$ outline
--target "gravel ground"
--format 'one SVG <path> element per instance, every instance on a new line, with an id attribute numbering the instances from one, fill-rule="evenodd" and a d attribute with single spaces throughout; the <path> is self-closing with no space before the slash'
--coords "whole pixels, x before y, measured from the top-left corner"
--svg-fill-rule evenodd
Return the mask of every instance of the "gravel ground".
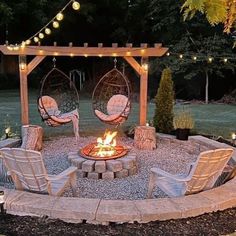
<path id="1" fill-rule="evenodd" d="M 118 144 L 126 145 L 131 147 L 133 151 L 137 153 L 138 174 L 136 175 L 121 179 L 115 179 L 111 181 L 103 180 L 96 180 L 84 178 L 85 179 L 78 179 L 79 197 L 88 198 L 117 199 L 143 199 L 146 197 L 150 168 L 157 166 L 171 173 L 186 173 L 188 164 L 196 160 L 197 155 L 192 155 L 188 153 L 187 149 L 185 150 L 183 145 L 180 146 L 175 144 L 169 144 L 158 143 L 158 148 L 153 151 L 142 151 L 138 150 L 133 147 L 133 140 L 129 138 L 118 139 Z M 67 159 L 67 154 L 72 151 L 76 151 L 86 145 L 96 140 L 96 137 L 89 137 L 83 138 L 82 136 L 77 144 L 74 137 L 61 137 L 59 138 L 55 138 L 51 141 L 45 141 L 44 143 L 43 156 L 48 173 L 53 174 L 57 174 L 70 166 L 70 165 Z M 154 193 L 154 197 L 166 197 L 166 195 L 157 188 Z M 71 196 L 71 191 L 68 189 L 64 196 Z"/>

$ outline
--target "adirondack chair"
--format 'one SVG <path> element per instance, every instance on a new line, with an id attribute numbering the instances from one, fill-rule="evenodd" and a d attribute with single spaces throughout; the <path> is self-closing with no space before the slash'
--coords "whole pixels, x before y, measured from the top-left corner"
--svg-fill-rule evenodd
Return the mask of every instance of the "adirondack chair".
<path id="1" fill-rule="evenodd" d="M 2 157 L 5 165 L 11 176 L 15 186 L 17 190 L 24 190 L 41 193 L 48 193 L 49 195 L 58 196 L 62 195 L 66 187 L 70 185 L 72 189 L 73 195 L 76 196 L 76 167 L 70 167 L 61 173 L 57 175 L 48 175 L 40 152 L 18 148 L 0 148 L 0 154 Z"/>
<path id="2" fill-rule="evenodd" d="M 211 189 L 222 172 L 225 166 L 231 157 L 233 153 L 233 149 L 229 148 L 219 149 L 202 152 L 195 163 L 190 164 L 189 171 L 187 174 L 183 174 L 173 175 L 162 170 L 158 168 L 151 168 L 151 171 L 148 188 L 147 198 L 151 197 L 154 187 L 157 186 L 169 196 L 171 197 L 175 197 L 197 193 L 206 190 Z"/>

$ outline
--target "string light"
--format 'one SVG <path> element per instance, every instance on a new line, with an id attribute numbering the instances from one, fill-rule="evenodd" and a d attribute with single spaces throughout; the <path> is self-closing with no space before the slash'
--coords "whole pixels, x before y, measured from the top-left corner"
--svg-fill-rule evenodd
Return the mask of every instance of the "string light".
<path id="1" fill-rule="evenodd" d="M 213 58 L 211 57 L 210 58 L 209 56 L 208 61 L 210 64 L 213 60 Z"/>
<path id="2" fill-rule="evenodd" d="M 60 12 L 56 15 L 56 19 L 59 21 L 62 21 L 64 17 L 64 15 Z"/>
<path id="3" fill-rule="evenodd" d="M 21 46 L 21 48 L 25 48 L 26 44 L 26 42 L 22 41 Z"/>
<path id="4" fill-rule="evenodd" d="M 29 45 L 31 42 L 31 40 L 29 39 L 27 40 L 26 41 L 26 45 Z"/>
<path id="5" fill-rule="evenodd" d="M 205 56 L 201 54 L 199 55 L 190 55 L 192 54 L 186 55 L 185 53 L 185 55 L 181 53 L 177 53 L 173 52 L 173 53 L 168 52 L 167 51 L 166 56 L 175 56 L 182 60 L 182 59 L 187 58 L 185 59 L 190 58 L 195 62 L 197 61 L 201 62 L 206 61 L 209 63 L 213 63 L 213 61 L 226 63 L 229 62 L 229 58 L 232 61 L 236 61 L 236 58 L 221 56 L 211 57 L 213 56 L 207 56 L 207 55 Z"/>
<path id="6" fill-rule="evenodd" d="M 39 38 L 42 39 L 44 38 L 44 34 L 43 33 L 39 33 Z"/>
<path id="7" fill-rule="evenodd" d="M 80 5 L 79 2 L 75 1 L 73 1 L 72 8 L 75 10 L 79 10 L 80 9 Z"/>
<path id="8" fill-rule="evenodd" d="M 45 34 L 50 35 L 51 33 L 51 29 L 49 28 L 45 28 Z"/>
<path id="9" fill-rule="evenodd" d="M 32 40 L 36 43 L 39 43 L 39 39 L 42 39 L 46 36 L 43 34 L 49 35 L 52 33 L 51 29 L 48 27 L 51 23 L 54 29 L 55 28 L 59 28 L 60 24 L 58 23 L 64 19 L 64 15 L 63 13 L 67 8 L 70 5 L 72 5 L 72 8 L 75 10 L 79 10 L 80 8 L 80 3 L 74 0 L 71 0 L 56 14 L 57 15 L 36 33 L 31 37 L 26 40 L 25 41 L 25 45 L 24 43 L 23 47 L 26 45 L 30 45 Z M 11 49 L 14 50 L 14 47 L 13 49 L 11 45 Z M 22 48 L 22 43 L 21 46 Z"/>
<path id="10" fill-rule="evenodd" d="M 39 38 L 35 36 L 34 39 L 34 41 L 35 43 L 39 42 Z"/>
<path id="11" fill-rule="evenodd" d="M 59 22 L 57 21 L 53 21 L 53 27 L 55 28 L 59 28 Z"/>

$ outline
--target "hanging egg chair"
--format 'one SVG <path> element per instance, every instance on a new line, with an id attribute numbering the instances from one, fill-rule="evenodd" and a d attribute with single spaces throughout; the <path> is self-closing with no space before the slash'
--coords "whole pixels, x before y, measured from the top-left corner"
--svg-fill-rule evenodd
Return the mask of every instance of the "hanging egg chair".
<path id="1" fill-rule="evenodd" d="M 37 103 L 38 105 L 38 110 L 41 116 L 43 122 L 45 122 L 48 126 L 55 127 L 72 122 L 74 128 L 75 136 L 78 137 L 78 124 L 79 116 L 78 112 L 79 104 L 79 97 L 78 92 L 74 84 L 67 75 L 60 70 L 55 67 L 42 79 L 40 93 Z"/>
<path id="2" fill-rule="evenodd" d="M 131 108 L 131 104 L 130 99 L 131 99 L 129 82 L 125 75 L 120 72 L 115 66 L 112 70 L 105 74 L 100 80 L 93 91 L 92 100 L 94 114 L 104 123 L 117 126 L 125 122 L 128 118 Z"/>

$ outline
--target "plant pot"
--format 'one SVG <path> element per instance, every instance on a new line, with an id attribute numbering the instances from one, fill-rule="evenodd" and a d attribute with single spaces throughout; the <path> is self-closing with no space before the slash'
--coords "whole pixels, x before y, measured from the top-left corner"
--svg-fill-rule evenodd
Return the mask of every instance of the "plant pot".
<path id="1" fill-rule="evenodd" d="M 176 138 L 180 140 L 188 140 L 188 136 L 189 136 L 190 129 L 177 129 L 176 132 Z"/>

